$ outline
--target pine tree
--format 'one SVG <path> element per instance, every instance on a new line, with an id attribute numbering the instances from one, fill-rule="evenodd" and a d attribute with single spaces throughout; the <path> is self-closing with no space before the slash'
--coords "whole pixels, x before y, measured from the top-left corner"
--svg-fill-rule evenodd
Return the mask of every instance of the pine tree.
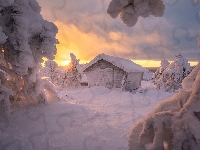
<path id="1" fill-rule="evenodd" d="M 188 62 L 188 60 L 184 58 L 183 58 L 181 54 L 179 54 L 176 56 L 176 60 L 170 64 L 166 61 L 166 63 L 165 64 L 164 59 L 161 63 L 161 67 L 157 69 L 153 76 L 153 82 L 157 87 L 157 89 L 161 89 L 162 88 L 166 91 L 171 92 L 169 91 L 174 91 L 182 88 L 182 86 L 181 84 L 183 79 L 189 75 L 191 73 L 192 69 L 192 68 Z M 162 67 L 162 63 L 166 65 L 164 65 Z"/>
<path id="2" fill-rule="evenodd" d="M 79 66 L 79 60 L 77 60 L 75 55 L 72 53 L 70 53 L 71 61 L 69 65 L 68 66 L 67 76 L 66 74 L 67 78 L 67 83 L 66 81 L 67 86 L 72 86 L 76 87 L 80 85 L 80 81 L 81 75 L 78 70 Z"/>

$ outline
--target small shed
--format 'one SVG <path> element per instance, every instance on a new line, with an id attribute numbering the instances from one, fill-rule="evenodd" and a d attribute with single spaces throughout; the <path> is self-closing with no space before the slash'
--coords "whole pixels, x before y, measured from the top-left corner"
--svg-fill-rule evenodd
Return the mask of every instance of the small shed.
<path id="1" fill-rule="evenodd" d="M 89 87 L 98 86 L 104 86 L 110 89 L 115 88 L 122 88 L 122 90 L 129 91 L 135 90 L 141 86 L 141 82 L 143 74 L 143 73 L 148 71 L 148 70 L 130 60 L 107 55 L 105 54 L 99 54 L 99 55 L 94 58 L 94 59 L 84 66 L 83 71 L 86 75 L 87 76 L 88 84 Z"/>

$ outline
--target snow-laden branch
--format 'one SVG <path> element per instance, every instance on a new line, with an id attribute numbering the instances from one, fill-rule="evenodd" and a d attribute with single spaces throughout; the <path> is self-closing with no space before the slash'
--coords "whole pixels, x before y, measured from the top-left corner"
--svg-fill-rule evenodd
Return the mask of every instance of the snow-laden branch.
<path id="1" fill-rule="evenodd" d="M 139 149 L 142 150 L 158 150 L 162 149 L 169 150 L 175 149 L 178 150 L 182 150 L 189 149 L 196 150 L 200 149 L 200 145 L 198 141 L 200 140 L 200 108 L 199 109 L 200 103 L 200 99 L 199 95 L 200 91 L 200 70 L 196 77 L 196 79 L 192 89 L 192 91 L 186 91 L 182 90 L 171 98 L 168 99 L 159 103 L 151 112 L 147 114 L 145 118 L 141 120 L 132 128 L 128 138 L 129 150 Z"/>
<path id="2" fill-rule="evenodd" d="M 143 17 L 145 18 L 150 16 L 151 15 L 156 16 L 154 17 L 159 17 L 163 16 L 165 8 L 165 5 L 164 5 L 162 0 L 112 0 L 109 5 L 107 12 L 112 18 L 116 18 L 119 14 L 121 20 L 126 26 L 130 27 L 134 26 L 137 22 L 139 17 Z"/>

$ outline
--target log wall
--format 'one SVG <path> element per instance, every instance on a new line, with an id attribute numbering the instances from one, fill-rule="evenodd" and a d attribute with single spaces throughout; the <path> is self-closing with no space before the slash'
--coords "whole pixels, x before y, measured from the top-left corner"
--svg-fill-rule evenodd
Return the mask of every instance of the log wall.
<path id="1" fill-rule="evenodd" d="M 99 76 L 98 77 L 99 73 L 98 75 L 99 70 L 105 69 L 107 68 L 111 68 L 113 70 L 112 73 L 112 83 L 108 83 L 111 85 L 106 85 L 104 86 L 109 86 L 111 88 L 121 88 L 121 83 L 123 78 L 126 73 L 125 71 L 115 66 L 111 63 L 104 60 L 99 60 L 98 62 L 89 67 L 84 71 L 86 74 L 88 79 L 89 85 L 89 87 L 95 86 L 97 85 L 97 81 Z M 110 72 L 109 75 L 110 77 Z"/>

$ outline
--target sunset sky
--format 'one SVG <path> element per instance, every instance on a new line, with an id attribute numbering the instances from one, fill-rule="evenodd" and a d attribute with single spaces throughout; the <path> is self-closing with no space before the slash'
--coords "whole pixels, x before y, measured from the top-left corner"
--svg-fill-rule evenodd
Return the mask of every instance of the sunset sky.
<path id="1" fill-rule="evenodd" d="M 55 60 L 60 65 L 64 65 L 68 63 L 70 59 L 69 53 L 74 53 L 80 61 L 81 63 L 85 63 L 92 59 L 98 54 L 103 53 L 114 56 L 130 59 L 139 64 L 146 67 L 150 67 L 159 66 L 160 61 L 164 58 L 171 61 L 175 59 L 176 54 L 180 53 L 190 61 L 191 65 L 195 65 L 199 58 L 200 54 L 197 38 L 200 33 L 200 18 L 198 15 L 200 8 L 200 3 L 195 4 L 192 0 L 164 0 L 166 7 L 164 16 L 160 18 L 153 17 L 145 18 L 140 18 L 136 26 L 129 28 L 122 23 L 119 18 L 113 20 L 106 12 L 106 11 L 111 0 L 75 0 L 71 1 L 67 0 L 37 0 L 42 8 L 42 12 L 43 18 L 56 24 L 59 30 L 56 38 L 61 42 L 57 46 L 57 54 Z"/>

